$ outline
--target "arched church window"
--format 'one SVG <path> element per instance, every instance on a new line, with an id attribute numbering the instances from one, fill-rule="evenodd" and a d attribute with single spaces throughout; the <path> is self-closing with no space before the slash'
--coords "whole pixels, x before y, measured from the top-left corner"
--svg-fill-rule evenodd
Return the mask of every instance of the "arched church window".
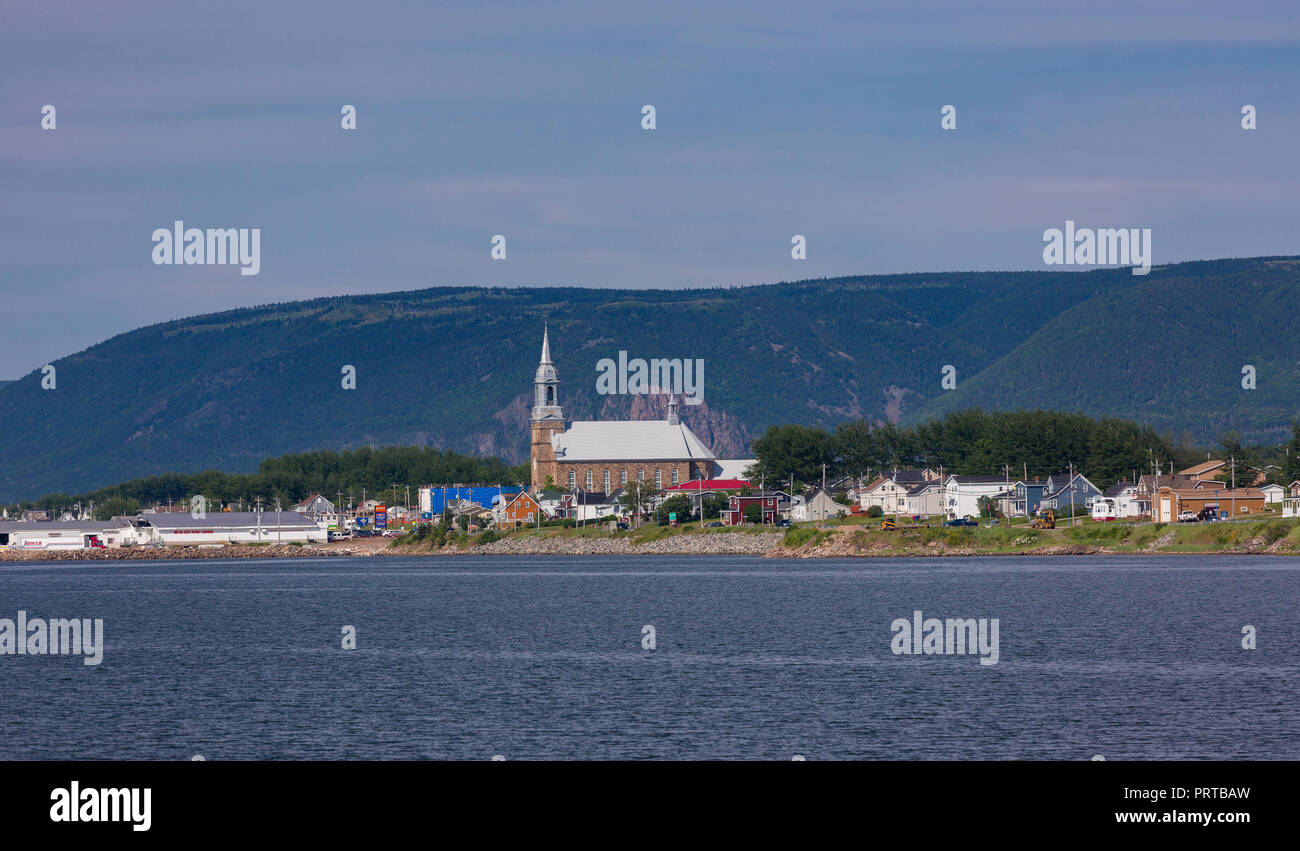
<path id="1" fill-rule="evenodd" d="M 586 490 L 590 491 L 593 486 L 593 474 L 591 470 L 586 470 Z"/>
<path id="2" fill-rule="evenodd" d="M 570 490 L 576 489 L 576 471 L 570 470 L 568 473 L 568 486 Z"/>

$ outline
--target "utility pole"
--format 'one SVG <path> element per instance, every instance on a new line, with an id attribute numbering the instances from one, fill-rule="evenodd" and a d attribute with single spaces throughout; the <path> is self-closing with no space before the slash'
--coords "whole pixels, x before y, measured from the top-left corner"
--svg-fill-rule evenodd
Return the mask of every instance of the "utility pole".
<path id="1" fill-rule="evenodd" d="M 1074 495 L 1074 470 L 1072 462 L 1070 462 L 1070 477 L 1069 481 L 1071 510 L 1070 525 L 1075 526 Z"/>
<path id="2" fill-rule="evenodd" d="M 1236 515 L 1235 508 L 1235 457 L 1230 457 L 1231 483 L 1231 500 L 1232 510 L 1230 519 L 1235 519 Z"/>
<path id="3" fill-rule="evenodd" d="M 822 463 L 822 476 L 821 501 L 823 506 L 822 511 L 822 524 L 821 528 L 826 529 L 826 511 L 824 506 L 826 498 L 825 493 L 826 464 Z"/>
<path id="4" fill-rule="evenodd" d="M 699 507 L 698 507 L 700 523 L 700 527 L 701 531 L 705 528 L 703 510 L 703 471 L 701 468 L 700 473 L 699 485 L 697 487 L 697 491 L 699 502 Z"/>

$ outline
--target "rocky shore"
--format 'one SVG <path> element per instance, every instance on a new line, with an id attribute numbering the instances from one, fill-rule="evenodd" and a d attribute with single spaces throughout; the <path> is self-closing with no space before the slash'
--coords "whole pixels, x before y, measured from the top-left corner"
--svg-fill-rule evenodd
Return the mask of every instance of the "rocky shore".
<path id="1" fill-rule="evenodd" d="M 497 555 L 766 555 L 780 545 L 782 532 L 681 535 L 638 543 L 628 538 L 607 538 L 564 536 L 511 536 L 465 551 L 472 554 Z"/>
<path id="2" fill-rule="evenodd" d="M 12 550 L 0 551 L 0 562 L 61 561 L 117 561 L 140 560 L 205 559 L 312 558 L 327 556 L 348 556 L 362 554 L 345 548 L 317 546 L 282 545 L 252 546 L 232 545 L 210 548 L 188 547 L 157 548 L 145 547 L 131 547 L 104 549 L 40 551 Z"/>

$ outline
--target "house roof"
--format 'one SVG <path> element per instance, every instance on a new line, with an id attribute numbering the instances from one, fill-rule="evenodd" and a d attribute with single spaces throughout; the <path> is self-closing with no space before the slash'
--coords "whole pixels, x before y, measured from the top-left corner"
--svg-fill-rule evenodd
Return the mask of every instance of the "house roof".
<path id="1" fill-rule="evenodd" d="M 1179 475 L 1194 476 L 1200 476 L 1225 466 L 1226 462 L 1219 460 L 1207 460 L 1207 461 L 1180 471 Z"/>
<path id="2" fill-rule="evenodd" d="M 670 424 L 664 420 L 641 421 L 574 421 L 568 430 L 553 435 L 552 442 L 557 460 L 566 462 L 587 461 L 716 460 L 711 451 L 683 424 Z"/>
<path id="3" fill-rule="evenodd" d="M 955 480 L 960 484 L 994 484 L 1005 483 L 1004 477 L 996 475 L 958 475 L 954 474 L 947 477 Z"/>
<path id="4" fill-rule="evenodd" d="M 667 488 L 665 492 L 672 493 L 683 491 L 744 489 L 750 487 L 750 482 L 742 479 L 720 479 L 696 480 L 691 480 L 674 487 Z"/>
<path id="5" fill-rule="evenodd" d="M 1162 474 L 1158 476 L 1160 487 L 1169 486 L 1191 488 L 1195 486 L 1198 481 L 1188 476 L 1180 474 Z M 1148 491 L 1155 485 L 1157 477 L 1153 474 L 1143 474 L 1139 480 L 1139 488 Z"/>
<path id="6" fill-rule="evenodd" d="M 254 512 L 209 512 L 206 518 L 196 518 L 188 513 L 181 514 L 177 513 L 142 515 L 149 525 L 160 530 L 179 529 L 236 528 L 256 528 L 259 524 L 258 514 Z M 265 511 L 260 518 L 260 524 L 263 530 L 279 528 L 286 530 L 299 529 L 319 529 L 318 524 L 295 511 Z"/>
<path id="7" fill-rule="evenodd" d="M 576 494 L 570 495 L 572 497 L 571 504 L 587 505 L 603 505 L 617 503 L 625 491 L 620 488 L 607 495 L 602 491 L 578 491 Z"/>
<path id="8" fill-rule="evenodd" d="M 907 493 L 908 496 L 914 496 L 919 495 L 926 490 L 931 488 L 938 489 L 942 488 L 942 483 L 938 481 L 925 481 L 916 484 L 909 489 Z"/>
<path id="9" fill-rule="evenodd" d="M 1202 500 L 1209 498 L 1214 498 L 1220 502 L 1234 498 L 1239 499 L 1265 499 L 1265 494 L 1259 488 L 1247 487 L 1240 487 L 1235 490 L 1225 488 L 1216 494 L 1205 489 L 1190 488 L 1172 488 L 1161 485 L 1160 492 L 1170 492 L 1176 495 L 1181 499 Z"/>
<path id="10" fill-rule="evenodd" d="M 1106 497 L 1115 497 L 1120 495 L 1124 490 L 1137 487 L 1133 482 L 1122 481 L 1114 484 L 1107 488 L 1103 494 Z"/>
<path id="11" fill-rule="evenodd" d="M 746 470 L 758 463 L 757 459 L 715 459 L 713 472 L 716 479 L 745 480 Z"/>

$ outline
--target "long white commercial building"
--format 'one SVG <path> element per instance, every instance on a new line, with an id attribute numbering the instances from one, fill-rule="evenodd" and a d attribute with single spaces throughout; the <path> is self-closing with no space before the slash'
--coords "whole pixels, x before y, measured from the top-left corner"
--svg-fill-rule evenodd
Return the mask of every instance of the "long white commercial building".
<path id="1" fill-rule="evenodd" d="M 164 513 L 114 517 L 108 521 L 18 521 L 0 522 L 0 547 L 31 550 L 86 549 L 98 546 L 111 547 L 148 546 L 186 546 L 264 543 L 326 543 L 328 532 L 316 522 L 296 512 L 287 511 L 271 512 L 212 512 L 200 517 L 185 513 Z"/>

